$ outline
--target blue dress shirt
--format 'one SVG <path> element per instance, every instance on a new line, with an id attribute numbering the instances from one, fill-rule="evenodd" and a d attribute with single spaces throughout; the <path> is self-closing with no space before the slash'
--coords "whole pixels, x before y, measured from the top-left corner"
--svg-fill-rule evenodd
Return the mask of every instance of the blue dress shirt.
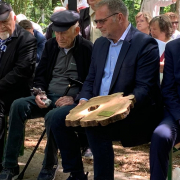
<path id="1" fill-rule="evenodd" d="M 109 94 L 109 91 L 113 75 L 117 60 L 121 50 L 123 43 L 123 42 L 127 35 L 131 27 L 131 22 L 126 29 L 123 34 L 120 38 L 117 43 L 114 43 L 112 40 L 108 39 L 110 41 L 110 45 L 108 54 L 105 67 L 104 69 L 104 73 L 102 79 L 99 94 L 100 96 L 104 96 Z M 80 100 L 88 100 L 85 98 L 81 98 Z"/>

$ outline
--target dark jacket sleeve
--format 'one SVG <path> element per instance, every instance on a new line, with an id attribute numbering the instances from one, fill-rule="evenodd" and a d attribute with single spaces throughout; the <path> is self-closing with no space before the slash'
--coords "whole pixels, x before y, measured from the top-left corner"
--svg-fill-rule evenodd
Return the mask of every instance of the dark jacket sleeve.
<path id="1" fill-rule="evenodd" d="M 15 41 L 19 41 L 15 44 L 19 47 L 16 49 L 17 48 L 12 49 L 13 53 L 14 53 L 14 57 L 10 57 L 9 60 L 10 61 L 14 63 L 13 66 L 12 70 L 11 70 L 1 79 L 0 80 L 0 94 L 7 93 L 8 91 L 12 92 L 13 90 L 15 91 L 20 88 L 19 86 L 23 85 L 24 81 L 26 84 L 30 77 L 31 78 L 34 71 L 35 64 L 36 58 L 36 48 L 37 50 L 36 44 L 36 40 L 34 36 L 28 32 L 24 31 L 26 30 L 21 30 L 19 37 L 16 38 L 19 38 Z M 6 54 L 2 55 L 5 56 L 5 55 Z"/>
<path id="2" fill-rule="evenodd" d="M 157 43 L 153 38 L 146 38 L 142 43 L 142 48 L 140 48 L 138 54 L 137 58 L 137 62 L 135 72 L 135 86 L 133 92 L 134 96 L 135 94 L 136 102 L 135 107 L 138 108 L 142 108 L 147 106 L 148 105 L 152 105 L 156 103 L 157 95 L 160 94 L 159 70 L 159 51 Z"/>
<path id="3" fill-rule="evenodd" d="M 40 59 L 41 59 L 42 53 L 43 52 L 46 41 L 46 39 L 41 33 L 36 30 L 34 30 L 34 36 L 36 37 L 37 41 L 37 58 L 36 63 L 39 63 Z"/>
<path id="4" fill-rule="evenodd" d="M 180 94 L 179 79 L 180 81 L 179 72 L 180 65 L 179 60 L 179 53 L 180 43 L 180 39 L 178 39 L 173 41 L 172 41 L 167 44 L 165 50 L 165 62 L 163 74 L 162 88 L 162 92 L 164 104 L 167 110 L 168 110 L 175 120 L 179 120 L 180 118 Z"/>
<path id="5" fill-rule="evenodd" d="M 46 91 L 48 87 L 50 81 L 52 77 L 52 73 L 57 57 L 59 51 L 57 42 L 56 42 L 55 38 L 51 38 L 53 39 L 48 40 L 46 44 L 45 42 L 45 46 L 42 55 L 41 60 L 39 64 L 36 69 L 34 81 L 33 86 L 37 88 L 41 88 L 44 91 Z"/>

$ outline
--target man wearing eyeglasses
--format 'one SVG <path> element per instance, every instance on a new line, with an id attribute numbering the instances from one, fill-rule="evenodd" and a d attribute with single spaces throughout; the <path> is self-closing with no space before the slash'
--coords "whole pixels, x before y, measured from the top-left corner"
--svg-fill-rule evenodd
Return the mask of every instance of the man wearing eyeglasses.
<path id="1" fill-rule="evenodd" d="M 123 120 L 104 126 L 89 127 L 85 128 L 90 146 L 93 153 L 94 161 L 94 180 L 114 180 L 114 155 L 112 141 L 119 140 L 124 147 L 138 145 L 149 142 L 154 129 L 160 121 L 161 111 L 160 103 L 161 103 L 159 75 L 159 54 L 157 42 L 150 36 L 141 32 L 134 28 L 128 20 L 128 10 L 122 0 L 102 0 L 96 4 L 95 21 L 97 23 L 97 27 L 101 32 L 103 37 L 97 39 L 94 44 L 91 64 L 88 75 L 84 83 L 81 91 L 79 95 L 79 104 L 85 103 L 93 97 L 100 96 L 104 96 L 119 92 L 123 92 L 125 97 L 130 94 L 134 94 L 136 99 L 136 103 L 128 116 Z M 58 132 L 57 137 L 64 137 L 66 142 L 67 150 L 72 149 L 72 152 L 79 151 L 80 148 L 78 144 L 72 145 L 72 143 L 66 138 L 70 132 L 64 130 Z M 77 167 L 82 167 L 82 160 L 80 155 L 79 158 L 77 152 L 77 156 L 72 158 L 75 160 Z M 51 127 L 52 132 L 56 131 L 57 124 L 52 122 Z M 61 124 L 61 129 L 67 128 L 62 122 Z M 54 117 L 58 123 L 60 119 L 58 116 Z"/>
<path id="2" fill-rule="evenodd" d="M 172 25 L 173 31 L 173 35 L 172 33 L 171 39 L 174 39 L 172 40 L 179 38 L 180 38 L 180 31 L 176 30 L 178 29 L 179 19 L 178 15 L 172 12 L 169 12 L 164 15 L 166 15 L 170 18 Z"/>

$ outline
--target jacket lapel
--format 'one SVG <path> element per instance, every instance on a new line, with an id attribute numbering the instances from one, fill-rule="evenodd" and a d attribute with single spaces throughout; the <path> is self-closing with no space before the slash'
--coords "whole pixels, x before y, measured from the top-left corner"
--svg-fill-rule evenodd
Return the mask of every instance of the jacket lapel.
<path id="1" fill-rule="evenodd" d="M 12 57 L 12 52 L 13 54 L 15 50 L 17 46 L 16 46 L 18 34 L 21 28 L 20 26 L 16 24 L 15 27 L 15 29 L 12 36 L 12 40 L 8 42 L 7 48 L 5 53 L 3 55 L 0 61 L 0 77 L 1 77 L 3 73 L 3 69 L 4 70 L 7 63 L 10 63 L 10 61 L 8 60 L 11 55 Z"/>
<path id="2" fill-rule="evenodd" d="M 97 48 L 101 51 L 98 52 L 99 56 L 98 54 L 99 59 L 97 59 L 98 63 L 97 64 L 97 70 L 98 72 L 97 71 L 98 76 L 96 78 L 98 87 L 96 89 L 97 92 L 95 93 L 99 94 L 99 91 L 100 87 L 104 72 L 104 70 L 107 58 L 108 55 L 110 42 L 107 39 L 102 46 L 100 47 L 102 48 Z"/>
<path id="3" fill-rule="evenodd" d="M 12 55 L 12 51 L 13 53 L 16 46 L 16 40 L 14 37 L 9 43 L 7 47 L 6 51 L 3 55 L 3 56 L 0 61 L 0 77 L 1 77 L 3 73 L 3 69 L 5 69 L 6 64 L 9 63 L 9 59 L 8 61 L 9 57 Z"/>
<path id="4" fill-rule="evenodd" d="M 118 57 L 118 59 L 116 63 L 115 69 L 113 75 L 110 87 L 109 94 L 111 91 L 111 90 L 113 87 L 119 74 L 122 64 L 126 56 L 126 54 L 127 54 L 131 44 L 130 42 L 132 38 L 135 28 L 131 26 L 131 27 L 124 41 L 123 42 L 122 49 L 121 47 L 120 53 Z"/>

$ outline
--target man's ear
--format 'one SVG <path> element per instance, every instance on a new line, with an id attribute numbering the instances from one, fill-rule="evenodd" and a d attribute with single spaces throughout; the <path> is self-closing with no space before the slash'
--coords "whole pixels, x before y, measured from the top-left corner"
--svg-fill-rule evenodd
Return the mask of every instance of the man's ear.
<path id="1" fill-rule="evenodd" d="M 76 37 L 78 35 L 80 31 L 80 27 L 78 25 L 75 29 Z"/>
<path id="2" fill-rule="evenodd" d="M 16 21 L 16 15 L 14 15 L 14 21 Z"/>

